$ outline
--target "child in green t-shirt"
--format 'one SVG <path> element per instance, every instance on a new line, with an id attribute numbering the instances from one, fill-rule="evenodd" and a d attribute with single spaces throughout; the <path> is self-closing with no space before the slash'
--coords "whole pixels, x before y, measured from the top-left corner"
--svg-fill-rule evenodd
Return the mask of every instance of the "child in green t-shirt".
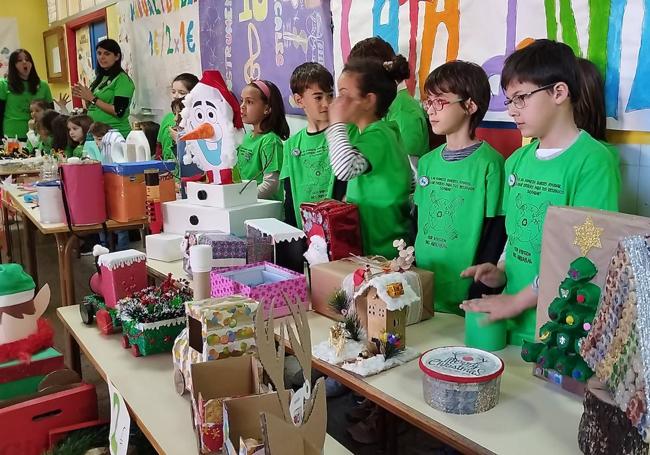
<path id="1" fill-rule="evenodd" d="M 33 146 L 29 143 L 26 144 L 26 148 L 32 155 L 36 153 L 37 149 L 42 155 L 48 155 L 52 153 L 53 132 L 53 121 L 60 115 L 52 109 L 47 109 L 41 116 L 39 120 L 35 121 L 34 127 L 38 135 L 38 142 Z"/>
<path id="2" fill-rule="evenodd" d="M 517 150 L 506 162 L 503 201 L 508 239 L 504 259 L 496 266 L 487 263 L 471 267 L 462 273 L 490 286 L 507 285 L 503 294 L 464 302 L 462 308 L 466 310 L 487 312 L 490 320 L 511 318 L 508 323 L 510 344 L 520 345 L 524 340 L 532 341 L 535 337 L 535 311 L 543 225 L 548 205 L 558 205 L 617 210 L 620 187 L 620 173 L 613 155 L 609 150 L 586 132 L 578 129 L 574 115 L 574 106 L 582 95 L 577 62 L 571 48 L 562 43 L 541 39 L 522 49 L 516 51 L 507 58 L 501 77 L 501 85 L 507 97 L 505 104 L 523 136 L 537 138 L 527 145 Z"/>
<path id="3" fill-rule="evenodd" d="M 300 204 L 307 202 L 317 202 L 330 198 L 341 199 L 345 191 L 345 184 L 334 177 L 329 161 L 328 148 L 325 130 L 329 124 L 329 106 L 332 102 L 334 82 L 331 73 L 321 64 L 310 62 L 297 66 L 291 76 L 290 85 L 296 105 L 304 110 L 307 121 L 307 127 L 290 137 L 284 144 L 282 170 L 280 176 L 284 183 L 285 199 L 285 222 L 302 229 L 302 222 L 300 214 Z"/>
<path id="4" fill-rule="evenodd" d="M 395 74 L 401 70 L 398 66 L 408 64 L 405 60 L 394 59 L 389 65 L 372 58 L 354 58 L 349 60 L 338 80 L 339 93 L 329 109 L 331 125 L 326 131 L 332 168 L 336 178 L 347 182 L 347 201 L 358 206 L 360 217 L 364 253 L 370 255 L 380 255 L 390 259 L 397 254 L 392 241 L 401 238 L 410 243 L 411 221 L 409 214 L 409 197 L 412 173 L 403 145 L 397 124 L 383 119 L 396 95 Z M 358 132 L 349 133 L 347 124 L 354 124 Z"/>
<path id="5" fill-rule="evenodd" d="M 254 80 L 243 88 L 241 95 L 241 111 L 242 119 L 245 124 L 252 125 L 252 130 L 245 135 L 242 143 L 238 148 L 238 161 L 237 166 L 242 178 L 246 180 L 256 180 L 258 185 L 258 197 L 262 199 L 282 200 L 282 191 L 279 180 L 282 163 L 283 140 L 289 138 L 289 127 L 286 120 L 283 100 L 280 92 L 276 85 L 269 81 L 261 80 Z"/>
<path id="6" fill-rule="evenodd" d="M 181 73 L 174 78 L 171 85 L 172 107 L 172 111 L 166 114 L 161 121 L 157 137 L 156 158 L 164 160 L 176 160 L 176 154 L 175 148 L 177 133 L 175 128 L 177 125 L 177 115 L 174 111 L 174 101 L 183 99 L 194 87 L 198 82 L 198 78 L 194 74 L 188 73 Z"/>
<path id="7" fill-rule="evenodd" d="M 471 280 L 460 278 L 461 272 L 470 265 L 484 262 L 497 263 L 505 242 L 504 218 L 500 215 L 503 184 L 503 157 L 487 143 L 476 139 L 475 131 L 488 109 L 491 94 L 487 75 L 479 65 L 463 61 L 451 61 L 437 68 L 428 76 L 424 86 L 427 97 L 424 103 L 433 131 L 437 134 L 446 136 L 446 143 L 423 156 L 418 162 L 418 176 L 414 199 L 418 209 L 418 228 L 415 250 L 418 267 L 433 271 L 435 275 L 435 309 L 442 312 L 462 314 L 459 304 L 469 297 L 479 297 L 483 294 L 494 293 L 488 288 L 472 287 Z"/>
<path id="8" fill-rule="evenodd" d="M 67 121 L 67 128 L 69 140 L 69 148 L 71 151 L 69 157 L 73 156 L 81 158 L 84 154 L 83 151 L 86 140 L 86 138 L 93 120 L 88 115 L 73 115 Z"/>
<path id="9" fill-rule="evenodd" d="M 430 151 L 429 144 L 429 133 L 427 117 L 420 103 L 411 96 L 406 86 L 406 82 L 411 74 L 409 65 L 397 64 L 394 73 L 397 86 L 397 94 L 388 111 L 385 118 L 396 122 L 399 128 L 405 152 L 408 156 L 413 172 L 417 175 L 417 163 L 419 158 Z M 378 58 L 382 63 L 391 62 L 395 59 L 406 62 L 406 58 L 400 55 L 396 55 L 391 45 L 380 37 L 371 37 L 356 43 L 351 50 L 348 58 Z"/>

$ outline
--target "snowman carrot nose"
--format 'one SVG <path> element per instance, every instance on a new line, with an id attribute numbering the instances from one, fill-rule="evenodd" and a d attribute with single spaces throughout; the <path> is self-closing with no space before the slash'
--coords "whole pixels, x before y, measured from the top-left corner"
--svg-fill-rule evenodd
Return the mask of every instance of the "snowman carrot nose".
<path id="1" fill-rule="evenodd" d="M 181 139 L 185 141 L 189 140 L 208 139 L 213 137 L 215 133 L 213 127 L 208 123 L 203 123 L 197 127 L 197 128 L 182 136 Z"/>

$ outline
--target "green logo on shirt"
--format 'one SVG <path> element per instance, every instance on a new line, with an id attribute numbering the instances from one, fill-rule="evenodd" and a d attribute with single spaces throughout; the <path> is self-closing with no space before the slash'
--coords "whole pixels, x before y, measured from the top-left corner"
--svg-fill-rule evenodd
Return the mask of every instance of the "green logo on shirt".
<path id="1" fill-rule="evenodd" d="M 516 205 L 517 209 L 516 218 L 517 221 L 511 236 L 514 241 L 521 243 L 529 243 L 535 251 L 539 252 L 541 248 L 541 240 L 543 223 L 547 207 L 550 205 L 550 201 L 545 201 L 538 205 L 523 202 L 520 192 L 516 197 Z"/>
<path id="2" fill-rule="evenodd" d="M 447 199 L 439 197 L 432 191 L 430 194 L 432 205 L 429 211 L 429 221 L 424 225 L 425 234 L 429 234 L 429 232 L 440 235 L 445 236 L 448 241 L 458 238 L 458 232 L 455 226 L 455 222 L 458 209 L 462 206 L 464 199 L 459 197 L 452 199 Z"/>

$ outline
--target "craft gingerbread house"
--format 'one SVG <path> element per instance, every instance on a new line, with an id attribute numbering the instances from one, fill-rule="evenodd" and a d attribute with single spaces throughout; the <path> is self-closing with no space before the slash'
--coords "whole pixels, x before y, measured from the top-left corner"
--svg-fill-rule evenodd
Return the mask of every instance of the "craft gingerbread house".
<path id="1" fill-rule="evenodd" d="M 130 249 L 124 251 L 102 254 L 97 258 L 97 264 L 99 272 L 91 277 L 91 289 L 97 294 L 101 295 L 107 308 L 114 308 L 119 300 L 135 292 L 147 287 L 146 255 L 136 250 Z"/>

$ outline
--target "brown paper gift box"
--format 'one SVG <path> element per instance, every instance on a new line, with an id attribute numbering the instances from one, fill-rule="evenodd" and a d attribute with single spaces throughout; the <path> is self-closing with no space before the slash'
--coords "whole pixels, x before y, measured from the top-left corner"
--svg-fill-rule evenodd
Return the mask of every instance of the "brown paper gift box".
<path id="1" fill-rule="evenodd" d="M 106 172 L 104 175 L 104 184 L 106 199 L 108 218 L 120 222 L 125 222 L 139 220 L 146 217 L 146 189 L 144 179 L 144 174 L 126 175 L 119 175 L 114 173 Z M 163 173 L 160 177 L 160 181 L 159 188 L 161 203 L 176 200 L 174 177 L 169 173 Z"/>
<path id="2" fill-rule="evenodd" d="M 549 320 L 548 313 L 548 308 L 553 299 L 558 296 L 560 283 L 565 278 L 571 262 L 582 255 L 579 245 L 574 244 L 576 236 L 574 227 L 584 225 L 589 216 L 596 227 L 603 229 L 600 239 L 601 248 L 595 247 L 591 248 L 586 255 L 597 267 L 599 273 L 591 282 L 603 288 L 609 264 L 619 242 L 625 236 L 650 233 L 650 218 L 600 210 L 582 208 L 562 207 L 549 207 L 544 224 L 540 268 L 540 286 L 538 300 L 536 320 L 536 334 L 543 324 Z"/>
<path id="3" fill-rule="evenodd" d="M 339 315 L 329 307 L 328 301 L 334 292 L 341 287 L 345 277 L 363 266 L 348 259 L 343 259 L 335 261 L 310 266 L 312 310 L 333 319 L 342 319 Z M 422 299 L 423 303 L 422 320 L 430 319 L 434 314 L 434 307 L 433 303 L 434 293 L 434 274 L 430 271 L 413 267 L 409 270 L 418 274 L 422 288 Z"/>

